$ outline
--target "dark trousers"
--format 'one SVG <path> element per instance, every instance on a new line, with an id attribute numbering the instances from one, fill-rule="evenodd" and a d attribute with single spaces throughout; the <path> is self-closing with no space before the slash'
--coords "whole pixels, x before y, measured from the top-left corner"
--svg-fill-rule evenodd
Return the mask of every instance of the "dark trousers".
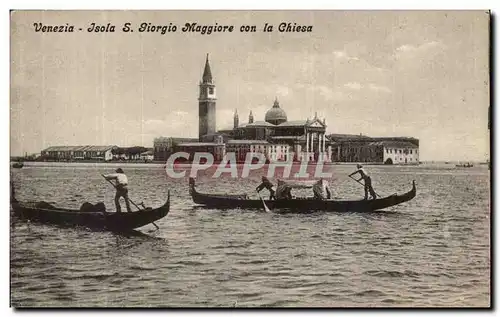
<path id="1" fill-rule="evenodd" d="M 122 196 L 125 200 L 127 211 L 127 212 L 131 212 L 130 202 L 129 201 L 128 194 L 128 190 L 126 186 L 117 186 L 116 189 L 117 189 L 115 197 L 115 200 L 116 212 L 121 212 L 121 208 L 119 200 Z"/>
<path id="2" fill-rule="evenodd" d="M 275 193 L 275 191 L 271 188 L 270 190 L 269 188 L 270 196 L 270 200 L 276 200 Z"/>
<path id="3" fill-rule="evenodd" d="M 376 194 L 372 186 L 371 179 L 370 177 L 366 177 L 364 180 L 364 184 L 365 198 L 363 199 L 367 200 L 368 198 L 368 193 L 370 193 L 371 197 L 374 199 L 376 199 Z"/>

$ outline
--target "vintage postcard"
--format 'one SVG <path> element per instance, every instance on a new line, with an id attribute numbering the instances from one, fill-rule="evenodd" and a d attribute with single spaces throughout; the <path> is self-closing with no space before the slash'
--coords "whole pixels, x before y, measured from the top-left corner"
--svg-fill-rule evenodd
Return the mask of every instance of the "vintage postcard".
<path id="1" fill-rule="evenodd" d="M 473 307 L 491 307 L 490 94 L 490 11 L 61 11 L 13 10 L 10 15 L 10 243 L 10 304 L 16 308 L 47 307 L 219 307 L 242 308 L 265 307 Z"/>

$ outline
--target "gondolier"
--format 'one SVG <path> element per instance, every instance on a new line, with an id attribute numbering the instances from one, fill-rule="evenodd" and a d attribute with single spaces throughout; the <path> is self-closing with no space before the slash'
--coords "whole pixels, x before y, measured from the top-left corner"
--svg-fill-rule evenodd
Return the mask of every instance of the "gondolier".
<path id="1" fill-rule="evenodd" d="M 103 175 L 104 178 L 108 180 L 115 180 L 116 184 L 115 185 L 116 191 L 115 200 L 116 212 L 120 213 L 121 211 L 120 201 L 119 201 L 122 196 L 125 200 L 127 212 L 131 212 L 130 202 L 128 196 L 128 179 L 124 172 L 121 168 L 117 168 L 114 174 Z"/>
<path id="2" fill-rule="evenodd" d="M 364 185 L 365 195 L 364 200 L 368 200 L 368 193 L 370 193 L 371 197 L 376 200 L 376 194 L 372 186 L 371 178 L 368 173 L 364 170 L 362 165 L 361 164 L 357 164 L 357 170 L 349 175 L 349 177 L 351 177 L 357 173 L 359 173 L 361 177 L 358 181 L 358 183 L 361 179 L 364 181 Z"/>
<path id="3" fill-rule="evenodd" d="M 268 178 L 264 176 L 262 176 L 262 182 L 256 189 L 257 192 L 259 192 L 265 188 L 266 189 L 270 192 L 270 199 L 276 199 L 274 187 L 274 185 L 270 182 Z"/>
<path id="4" fill-rule="evenodd" d="M 316 199 L 324 200 L 327 199 L 331 199 L 331 192 L 327 181 L 322 178 L 320 180 L 313 185 L 313 191 L 315 200 Z"/>

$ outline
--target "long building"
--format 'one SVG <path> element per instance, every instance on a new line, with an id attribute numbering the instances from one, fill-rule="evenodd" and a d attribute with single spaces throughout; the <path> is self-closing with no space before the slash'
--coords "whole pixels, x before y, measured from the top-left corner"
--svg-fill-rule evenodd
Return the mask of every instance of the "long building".
<path id="1" fill-rule="evenodd" d="M 367 162 L 389 164 L 419 164 L 419 140 L 411 137 L 372 137 L 361 135 L 332 134 L 328 136 L 331 141 L 333 160 L 337 162 Z"/>
<path id="2" fill-rule="evenodd" d="M 99 146 L 91 145 L 86 145 L 82 146 L 53 146 L 45 149 L 41 151 L 41 155 L 42 159 L 58 161 L 65 160 L 97 160 L 110 161 L 113 157 L 112 150 L 119 148 L 114 145 Z"/>
<path id="3" fill-rule="evenodd" d="M 153 149 L 149 149 L 137 146 L 125 148 L 114 145 L 106 145 L 102 146 L 90 145 L 81 145 L 77 146 L 51 146 L 41 151 L 39 160 L 48 161 L 101 161 L 124 160 L 136 160 L 151 161 L 153 158 Z"/>

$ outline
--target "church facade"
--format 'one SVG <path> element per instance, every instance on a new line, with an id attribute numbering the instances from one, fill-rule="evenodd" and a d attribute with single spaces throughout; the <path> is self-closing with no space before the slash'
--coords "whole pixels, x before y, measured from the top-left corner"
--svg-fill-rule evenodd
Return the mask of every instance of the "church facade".
<path id="1" fill-rule="evenodd" d="M 248 122 L 240 124 L 237 110 L 234 115 L 234 124 L 232 130 L 218 131 L 226 134 L 235 140 L 263 140 L 277 146 L 286 146 L 289 154 L 293 156 L 293 161 L 319 161 L 330 162 L 332 150 L 329 141 L 326 136 L 326 123 L 325 119 L 319 119 L 316 114 L 312 119 L 288 121 L 286 113 L 281 107 L 277 98 L 276 98 L 272 106 L 266 113 L 263 121 L 254 121 L 254 117 L 251 111 L 249 115 Z"/>

